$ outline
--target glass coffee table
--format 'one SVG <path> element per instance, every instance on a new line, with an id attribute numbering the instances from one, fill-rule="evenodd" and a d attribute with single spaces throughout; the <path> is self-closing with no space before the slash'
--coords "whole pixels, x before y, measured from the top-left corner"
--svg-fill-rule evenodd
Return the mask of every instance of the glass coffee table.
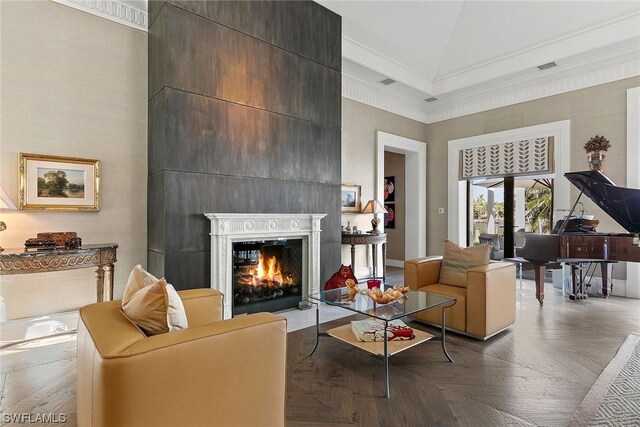
<path id="1" fill-rule="evenodd" d="M 445 309 L 452 306 L 457 302 L 455 298 L 418 291 L 408 291 L 403 299 L 383 305 L 374 303 L 370 298 L 359 298 L 357 302 L 349 301 L 345 288 L 324 291 L 308 296 L 307 300 L 316 306 L 316 340 L 313 348 L 308 355 L 311 356 L 317 349 L 320 336 L 328 335 L 378 356 L 382 356 L 384 361 L 385 375 L 385 397 L 390 398 L 389 375 L 389 357 L 414 346 L 433 339 L 441 341 L 442 351 L 449 361 L 454 362 L 446 350 L 445 333 Z M 320 303 L 338 307 L 385 322 L 384 341 L 368 342 L 358 341 L 351 329 L 351 323 L 325 331 L 321 333 L 319 326 L 319 311 Z M 389 322 L 423 311 L 437 308 L 441 307 L 441 331 L 440 336 L 435 336 L 426 332 L 414 329 L 415 338 L 407 341 L 387 341 L 387 330 Z"/>

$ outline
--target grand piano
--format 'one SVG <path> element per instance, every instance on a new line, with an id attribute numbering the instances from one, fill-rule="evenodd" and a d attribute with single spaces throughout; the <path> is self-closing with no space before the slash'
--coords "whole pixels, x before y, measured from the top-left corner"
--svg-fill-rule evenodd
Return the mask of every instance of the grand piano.
<path id="1" fill-rule="evenodd" d="M 599 263 L 601 267 L 602 291 L 604 297 L 608 296 L 613 261 L 640 262 L 640 189 L 635 189 L 616 186 L 609 178 L 599 171 L 568 172 L 564 176 L 581 191 L 569 214 L 555 234 L 546 234 L 524 233 L 524 244 L 516 249 L 516 256 L 527 260 L 534 267 L 536 287 L 536 297 L 542 306 L 544 298 L 544 275 L 547 267 L 556 267 L 563 262 L 575 266 L 572 269 L 574 284 L 576 283 L 576 275 L 575 265 L 586 262 Z M 582 225 L 580 218 L 573 217 L 573 212 L 583 194 L 587 196 L 630 234 L 603 233 L 593 231 L 590 227 Z"/>

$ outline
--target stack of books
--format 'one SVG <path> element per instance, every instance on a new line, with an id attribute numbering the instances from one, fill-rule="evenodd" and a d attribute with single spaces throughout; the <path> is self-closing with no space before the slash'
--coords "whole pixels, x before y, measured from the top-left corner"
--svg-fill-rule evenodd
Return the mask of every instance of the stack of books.
<path id="1" fill-rule="evenodd" d="M 352 321 L 351 324 L 353 333 L 359 341 L 367 342 L 384 341 L 384 336 L 385 322 L 381 320 L 371 319 L 372 320 Z M 388 322 L 387 333 L 387 340 L 390 341 L 394 340 L 396 341 L 411 340 L 415 338 L 413 329 L 409 327 L 400 320 L 395 320 Z"/>

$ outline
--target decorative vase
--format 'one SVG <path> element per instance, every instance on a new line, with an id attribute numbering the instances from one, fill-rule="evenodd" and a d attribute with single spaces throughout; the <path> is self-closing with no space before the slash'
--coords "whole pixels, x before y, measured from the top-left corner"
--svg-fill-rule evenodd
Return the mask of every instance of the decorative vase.
<path id="1" fill-rule="evenodd" d="M 604 158 L 604 154 L 600 151 L 594 151 L 588 153 L 588 162 L 590 170 L 595 171 L 602 171 L 602 166 Z"/>

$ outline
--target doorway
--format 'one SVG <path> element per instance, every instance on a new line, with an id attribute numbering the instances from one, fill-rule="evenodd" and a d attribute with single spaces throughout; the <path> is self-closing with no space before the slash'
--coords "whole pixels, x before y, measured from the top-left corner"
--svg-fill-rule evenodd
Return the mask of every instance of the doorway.
<path id="1" fill-rule="evenodd" d="M 554 136 L 554 173 L 549 177 L 554 179 L 553 204 L 553 223 L 562 218 L 570 207 L 570 183 L 563 176 L 570 168 L 570 120 L 556 122 L 465 138 L 448 141 L 448 239 L 462 245 L 467 244 L 467 186 L 466 181 L 459 181 L 459 154 L 462 149 L 512 141 L 524 140 L 543 136 Z"/>
<path id="2" fill-rule="evenodd" d="M 402 267 L 404 260 L 426 256 L 426 143 L 379 131 L 378 130 L 376 146 L 376 181 L 375 190 L 376 200 L 384 201 L 385 152 L 394 153 L 404 155 L 405 177 L 404 190 L 405 194 L 404 219 L 405 226 L 404 237 L 404 258 L 388 265 Z"/>

